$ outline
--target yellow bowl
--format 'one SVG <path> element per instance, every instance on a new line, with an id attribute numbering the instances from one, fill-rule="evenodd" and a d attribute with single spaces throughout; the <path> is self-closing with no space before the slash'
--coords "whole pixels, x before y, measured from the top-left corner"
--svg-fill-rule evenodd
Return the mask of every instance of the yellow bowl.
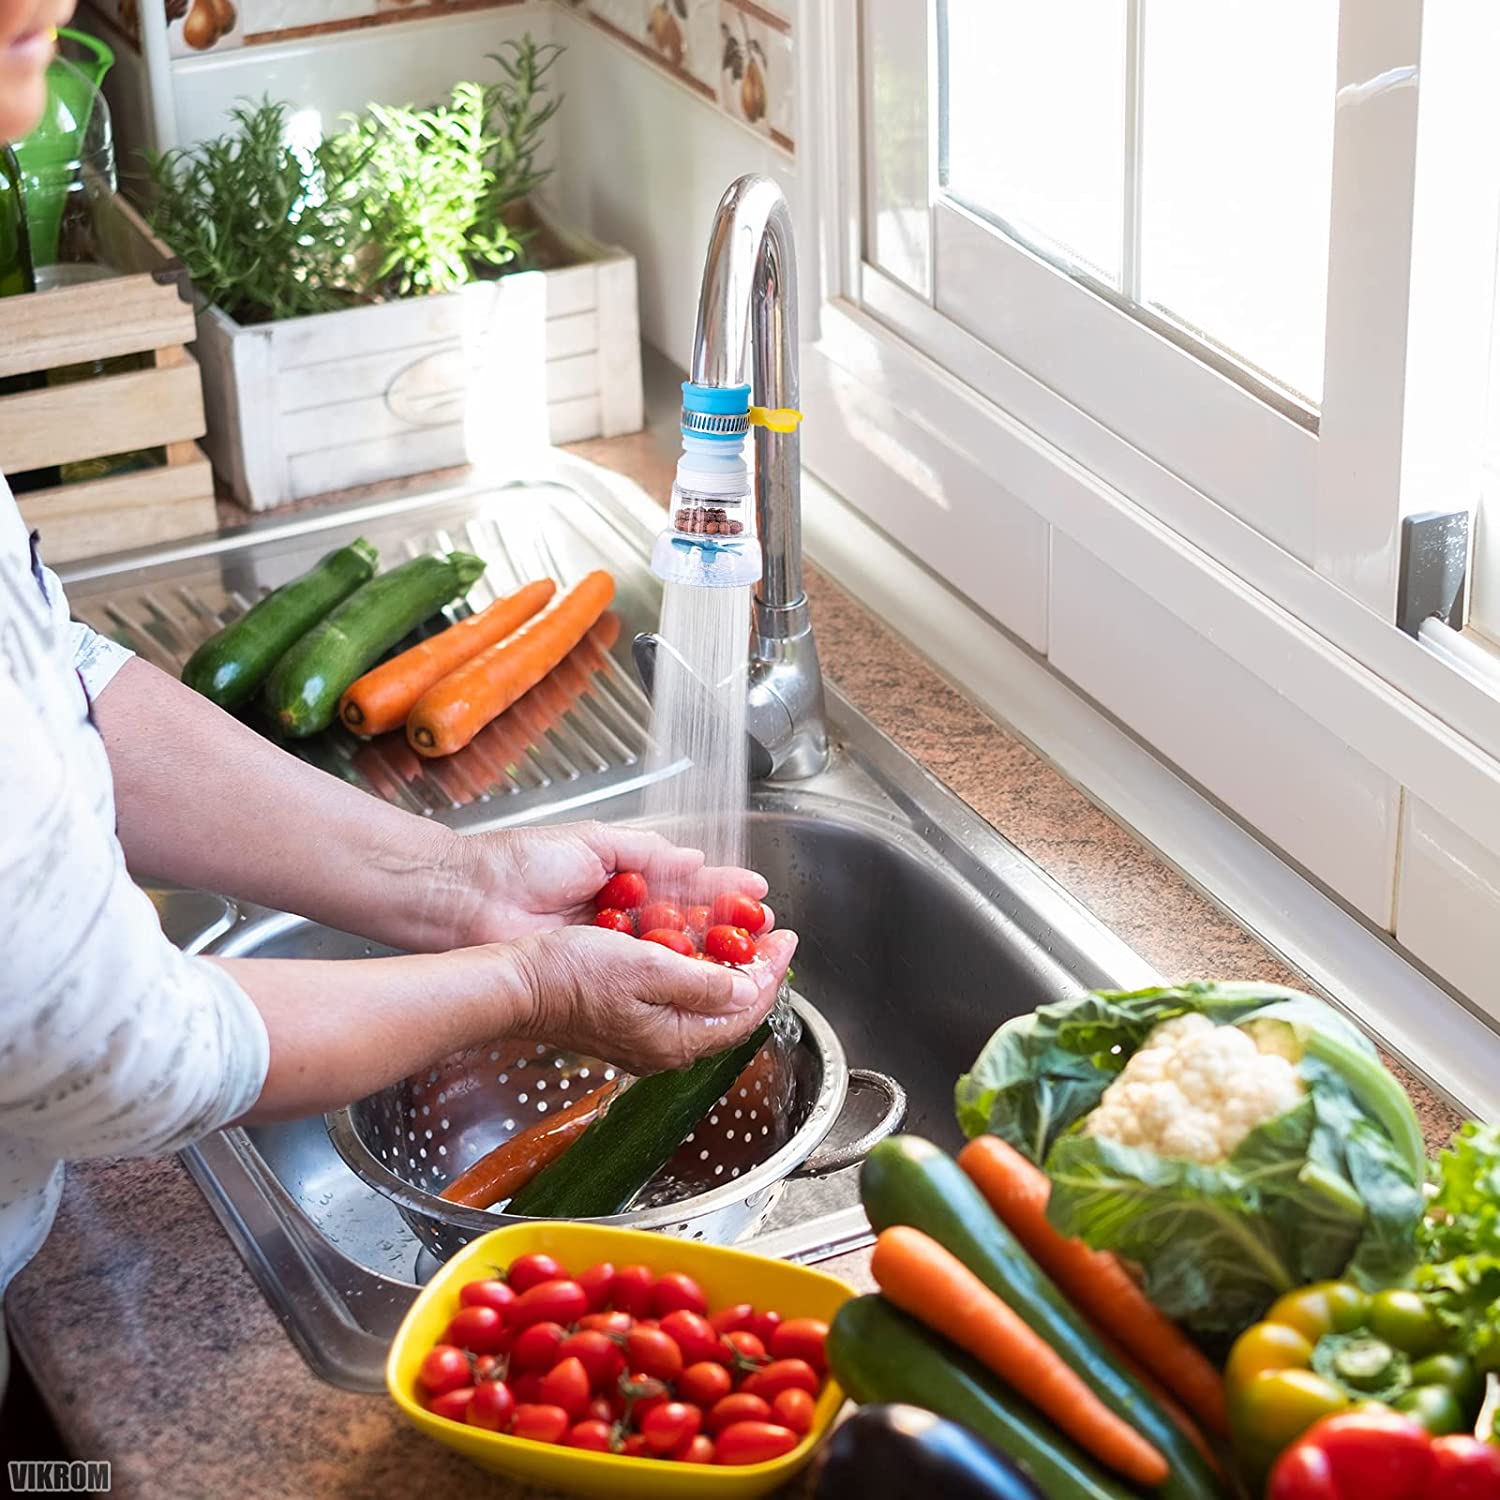
<path id="1" fill-rule="evenodd" d="M 470 1243 L 443 1266 L 418 1296 L 397 1333 L 385 1366 L 388 1390 L 407 1418 L 425 1433 L 495 1472 L 580 1495 L 667 1500 L 677 1496 L 746 1497 L 762 1495 L 782 1484 L 806 1464 L 843 1404 L 844 1395 L 830 1376 L 818 1399 L 810 1432 L 794 1450 L 770 1462 L 730 1467 L 672 1462 L 573 1449 L 494 1433 L 432 1414 L 418 1397 L 417 1374 L 424 1355 L 437 1343 L 459 1305 L 458 1294 L 463 1284 L 492 1274 L 526 1252 L 548 1252 L 575 1273 L 596 1262 L 648 1264 L 657 1274 L 680 1270 L 700 1283 L 713 1310 L 742 1301 L 792 1317 L 831 1318 L 854 1290 L 835 1277 L 799 1265 L 655 1233 L 568 1222 L 540 1222 L 502 1227 Z"/>

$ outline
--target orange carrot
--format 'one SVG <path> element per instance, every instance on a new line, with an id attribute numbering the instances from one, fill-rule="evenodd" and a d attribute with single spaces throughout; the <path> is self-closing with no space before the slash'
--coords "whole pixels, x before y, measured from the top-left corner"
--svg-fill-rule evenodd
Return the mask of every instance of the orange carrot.
<path id="1" fill-rule="evenodd" d="M 613 599 L 614 582 L 609 573 L 601 570 L 591 573 L 509 637 L 485 649 L 447 675 L 424 693 L 407 716 L 407 738 L 413 749 L 427 758 L 451 754 L 469 743 L 479 731 L 544 678 L 583 639 Z"/>
<path id="2" fill-rule="evenodd" d="M 1105 1405 L 1045 1340 L 955 1256 L 931 1237 L 909 1226 L 892 1226 L 878 1235 L 871 1262 L 872 1273 L 885 1298 L 976 1358 L 1039 1409 L 1055 1425 L 1103 1463 L 1136 1483 L 1154 1487 L 1166 1479 L 1170 1470 L 1162 1453 Z"/>
<path id="3" fill-rule="evenodd" d="M 1208 1359 L 1147 1297 L 1114 1254 L 1094 1250 L 1059 1233 L 1045 1218 L 1051 1183 L 1043 1171 L 998 1137 L 984 1136 L 969 1142 L 957 1159 L 999 1217 L 1066 1296 L 1101 1329 L 1113 1337 L 1213 1432 L 1226 1436 L 1228 1425 L 1223 1378 Z"/>
<path id="4" fill-rule="evenodd" d="M 484 1209 L 509 1198 L 572 1145 L 605 1106 L 618 1085 L 612 1081 L 580 1097 L 570 1109 L 544 1119 L 514 1135 L 475 1162 L 441 1192 L 442 1199 Z"/>
<path id="5" fill-rule="evenodd" d="M 340 700 L 339 714 L 346 726 L 361 737 L 372 737 L 399 727 L 420 697 L 443 677 L 484 650 L 512 634 L 550 601 L 557 587 L 551 579 L 535 580 L 364 674 L 347 689 Z"/>

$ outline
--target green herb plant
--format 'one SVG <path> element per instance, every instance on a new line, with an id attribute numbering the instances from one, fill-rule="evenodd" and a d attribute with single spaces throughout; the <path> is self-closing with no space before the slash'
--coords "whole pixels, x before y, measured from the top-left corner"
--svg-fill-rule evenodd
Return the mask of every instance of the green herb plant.
<path id="1" fill-rule="evenodd" d="M 364 162 L 359 154 L 326 142 L 311 151 L 287 143 L 287 104 L 266 100 L 238 104 L 229 111 L 235 128 L 189 148 L 148 156 L 148 167 L 158 195 L 150 217 L 151 227 L 179 256 L 200 293 L 239 322 L 254 323 L 334 310 L 362 300 L 354 265 L 362 234 L 358 205 Z"/>

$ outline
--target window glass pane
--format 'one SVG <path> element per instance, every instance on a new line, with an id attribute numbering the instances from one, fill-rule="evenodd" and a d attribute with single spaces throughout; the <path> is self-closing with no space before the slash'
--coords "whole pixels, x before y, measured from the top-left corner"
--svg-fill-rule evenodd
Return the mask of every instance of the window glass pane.
<path id="1" fill-rule="evenodd" d="M 1140 298 L 1315 404 L 1321 399 L 1337 36 L 1337 0 L 1146 0 L 1143 26 L 1141 280 Z"/>
<path id="2" fill-rule="evenodd" d="M 1111 285 L 1118 285 L 1121 264 L 1124 164 L 1125 4 L 1120 0 L 949 0 L 946 8 L 946 188 L 955 197 L 1017 232 L 1023 239 L 1080 264 Z"/>

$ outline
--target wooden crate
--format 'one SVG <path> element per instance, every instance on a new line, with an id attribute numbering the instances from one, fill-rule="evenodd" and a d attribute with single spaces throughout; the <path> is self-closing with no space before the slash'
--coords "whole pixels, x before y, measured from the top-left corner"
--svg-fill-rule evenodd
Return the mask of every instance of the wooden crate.
<path id="1" fill-rule="evenodd" d="M 635 260 L 626 253 L 552 231 L 575 264 L 474 283 L 457 291 L 257 325 L 241 325 L 214 307 L 199 310 L 195 349 L 202 368 L 209 431 L 204 447 L 239 502 L 257 511 L 332 490 L 469 463 L 515 470 L 528 450 L 544 445 L 639 430 L 643 416 Z"/>
<path id="2" fill-rule="evenodd" d="M 120 274 L 46 292 L 0 299 L 0 377 L 29 374 L 128 355 L 151 355 L 152 367 L 95 376 L 0 396 L 0 463 L 8 474 L 146 449 L 165 448 L 167 465 L 53 486 L 17 497 L 24 521 L 41 532 L 44 555 L 53 563 L 176 539 L 215 528 L 212 470 L 196 443 L 206 430 L 198 366 L 185 347 L 196 331 L 188 282 L 127 203 L 117 198 L 105 234 L 107 258 Z"/>

